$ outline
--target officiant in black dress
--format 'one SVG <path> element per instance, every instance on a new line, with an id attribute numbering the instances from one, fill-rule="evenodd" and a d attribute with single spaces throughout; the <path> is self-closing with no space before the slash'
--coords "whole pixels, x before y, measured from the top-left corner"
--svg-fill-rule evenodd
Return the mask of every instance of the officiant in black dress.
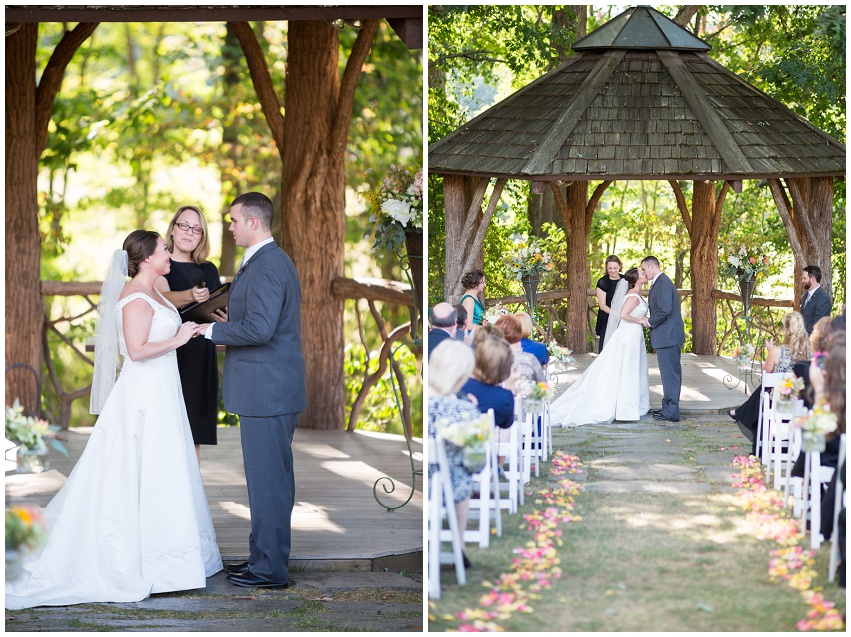
<path id="1" fill-rule="evenodd" d="M 158 280 L 156 286 L 168 300 L 178 307 L 197 301 L 204 302 L 221 284 L 218 271 L 214 264 L 206 260 L 210 250 L 209 246 L 207 222 L 201 210 L 194 206 L 181 206 L 171 221 L 166 234 L 166 246 L 171 255 L 171 268 L 169 273 Z M 200 463 L 200 445 L 217 445 L 218 397 L 218 370 L 215 344 L 208 339 L 198 338 L 191 340 L 176 350 L 178 366 L 186 408 L 197 453 Z"/>
<path id="2" fill-rule="evenodd" d="M 622 265 L 621 260 L 616 255 L 612 255 L 606 258 L 605 264 L 606 274 L 598 280 L 595 291 L 598 302 L 598 308 L 596 327 L 596 333 L 599 338 L 599 346 L 598 353 L 602 351 L 609 316 L 610 308 L 618 282 L 622 278 L 620 272 Z"/>

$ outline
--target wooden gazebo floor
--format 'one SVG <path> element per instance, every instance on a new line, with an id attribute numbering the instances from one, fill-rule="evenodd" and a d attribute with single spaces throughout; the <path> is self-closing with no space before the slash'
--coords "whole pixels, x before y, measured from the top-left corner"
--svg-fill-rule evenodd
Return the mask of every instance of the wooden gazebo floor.
<path id="1" fill-rule="evenodd" d="M 383 502 L 392 507 L 402 503 L 411 492 L 412 478 L 408 449 L 402 436 L 365 432 L 325 431 L 297 429 L 293 445 L 296 479 L 296 504 L 293 514 L 292 567 L 310 570 L 371 570 L 384 564 L 409 563 L 423 550 L 423 480 L 417 475 L 415 493 L 409 503 L 390 513 L 373 498 L 373 483 L 382 476 L 390 476 L 396 483 L 395 493 L 386 496 L 378 486 Z M 250 520 L 238 428 L 219 428 L 217 446 L 202 446 L 202 478 L 212 515 L 221 553 L 225 560 L 246 559 Z M 40 475 L 19 475 L 14 473 L 13 451 L 7 450 L 5 490 L 6 504 L 23 503 L 46 505 L 63 484 L 85 446 L 92 427 L 73 429 L 63 435 L 70 457 L 66 459 L 54 451 L 50 453 L 51 470 Z M 416 438 L 412 443 L 416 469 L 422 469 L 422 441 Z"/>
<path id="2" fill-rule="evenodd" d="M 686 353 L 681 356 L 682 374 L 682 386 L 680 400 L 680 412 L 683 417 L 700 414 L 725 414 L 728 410 L 739 406 L 753 389 L 753 382 L 759 382 L 759 376 L 749 379 L 748 394 L 745 394 L 744 382 L 739 382 L 736 365 L 731 359 L 719 356 L 698 355 Z M 575 355 L 576 361 L 568 371 L 555 374 L 558 381 L 554 388 L 556 398 L 567 389 L 596 358 L 596 354 Z M 661 408 L 662 394 L 662 385 L 656 355 L 648 353 L 648 363 L 651 410 Z M 754 368 L 759 369 L 760 365 L 755 363 Z"/>

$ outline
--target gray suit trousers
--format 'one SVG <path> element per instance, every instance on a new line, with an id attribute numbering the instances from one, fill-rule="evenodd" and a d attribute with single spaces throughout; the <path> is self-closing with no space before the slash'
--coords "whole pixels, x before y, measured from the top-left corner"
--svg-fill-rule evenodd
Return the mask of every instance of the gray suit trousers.
<path id="1" fill-rule="evenodd" d="M 289 583 L 288 565 L 291 543 L 291 517 L 294 504 L 295 482 L 292 447 L 292 441 L 299 413 L 265 417 L 240 416 L 240 431 L 251 515 L 250 553 L 248 563 L 251 573 L 270 582 Z"/>
<path id="2" fill-rule="evenodd" d="M 660 371 L 663 387 L 662 415 L 667 418 L 679 418 L 679 402 L 682 380 L 681 361 L 680 363 L 682 345 L 677 345 L 669 347 L 656 348 L 657 359 Z"/>

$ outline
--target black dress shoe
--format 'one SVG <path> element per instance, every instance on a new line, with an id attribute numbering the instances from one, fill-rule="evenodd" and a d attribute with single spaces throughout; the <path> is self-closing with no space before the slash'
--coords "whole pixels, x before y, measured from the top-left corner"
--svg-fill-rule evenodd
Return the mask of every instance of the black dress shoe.
<path id="1" fill-rule="evenodd" d="M 470 569 L 472 566 L 472 564 L 466 555 L 466 553 L 462 551 L 463 564 L 464 564 L 465 569 Z"/>
<path id="2" fill-rule="evenodd" d="M 227 572 L 231 574 L 243 574 L 248 572 L 249 570 L 248 562 L 243 562 L 241 563 L 229 564 L 224 567 Z"/>
<path id="3" fill-rule="evenodd" d="M 289 583 L 280 583 L 270 582 L 260 578 L 248 571 L 244 574 L 230 574 L 226 576 L 226 579 L 235 585 L 248 588 L 286 589 L 289 587 Z"/>
<path id="4" fill-rule="evenodd" d="M 654 419 L 658 421 L 663 421 L 678 422 L 681 420 L 678 418 L 667 417 L 661 414 L 654 414 Z"/>
<path id="5" fill-rule="evenodd" d="M 663 412 L 662 411 L 661 409 L 657 410 L 653 410 L 652 414 L 654 415 L 652 416 L 661 416 Z"/>

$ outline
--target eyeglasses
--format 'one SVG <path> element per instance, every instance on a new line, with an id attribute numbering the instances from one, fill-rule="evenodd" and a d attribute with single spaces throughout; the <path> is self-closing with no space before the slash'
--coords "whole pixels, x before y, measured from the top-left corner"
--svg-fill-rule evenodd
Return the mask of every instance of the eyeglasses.
<path id="1" fill-rule="evenodd" d="M 202 227 L 193 227 L 185 223 L 177 223 L 176 226 L 180 229 L 185 232 L 191 232 L 197 235 L 203 235 L 204 231 Z"/>

